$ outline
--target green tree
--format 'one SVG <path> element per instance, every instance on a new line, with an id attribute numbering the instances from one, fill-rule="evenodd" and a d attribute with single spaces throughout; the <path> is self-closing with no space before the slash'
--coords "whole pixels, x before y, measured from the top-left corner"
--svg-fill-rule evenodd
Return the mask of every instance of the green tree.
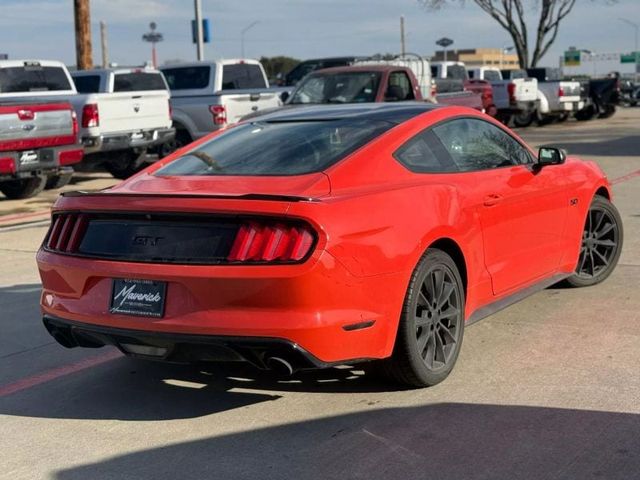
<path id="1" fill-rule="evenodd" d="M 556 39 L 561 22 L 571 11 L 576 4 L 576 0 L 473 0 L 473 2 L 500 24 L 501 27 L 507 31 L 513 40 L 521 68 L 535 67 L 547 52 Z M 536 13 L 537 19 L 535 26 L 535 45 L 531 54 L 527 25 L 529 23 L 525 17 L 525 10 Z M 429 9 L 438 9 L 449 3 L 464 3 L 464 0 L 417 0 L 420 4 Z M 617 0 L 604 0 L 608 3 L 615 3 Z M 531 8 L 525 8 L 525 4 L 529 4 Z"/>

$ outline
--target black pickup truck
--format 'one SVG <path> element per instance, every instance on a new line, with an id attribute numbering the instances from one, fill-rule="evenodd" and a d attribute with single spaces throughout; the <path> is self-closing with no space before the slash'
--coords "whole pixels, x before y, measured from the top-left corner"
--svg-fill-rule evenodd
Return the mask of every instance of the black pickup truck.
<path id="1" fill-rule="evenodd" d="M 596 117 L 601 118 L 608 118 L 614 115 L 616 111 L 616 106 L 620 101 L 621 97 L 620 92 L 620 80 L 616 77 L 608 77 L 606 78 L 581 80 L 581 95 L 585 100 L 585 107 L 574 114 L 575 118 L 580 121 L 585 121 L 590 120 Z"/>

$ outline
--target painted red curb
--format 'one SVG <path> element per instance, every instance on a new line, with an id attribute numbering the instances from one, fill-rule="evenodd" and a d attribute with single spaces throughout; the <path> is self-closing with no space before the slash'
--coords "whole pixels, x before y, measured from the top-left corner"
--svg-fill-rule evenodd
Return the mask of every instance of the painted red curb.
<path id="1" fill-rule="evenodd" d="M 612 180 L 609 182 L 613 185 L 627 181 L 639 176 L 640 176 L 640 170 L 637 170 L 625 175 Z"/>
<path id="2" fill-rule="evenodd" d="M 90 358 L 71 364 L 60 367 L 18 380 L 18 381 L 0 387 L 0 398 L 56 379 L 71 374 L 105 363 L 122 356 L 120 352 L 116 350 L 112 350 L 100 356 Z"/>

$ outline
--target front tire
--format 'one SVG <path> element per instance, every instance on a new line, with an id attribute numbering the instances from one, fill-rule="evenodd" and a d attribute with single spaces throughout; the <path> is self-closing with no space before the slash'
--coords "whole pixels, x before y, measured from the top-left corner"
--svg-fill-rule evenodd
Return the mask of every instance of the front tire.
<path id="1" fill-rule="evenodd" d="M 616 207 L 604 197 L 595 196 L 590 206 L 583 231 L 580 254 L 575 273 L 566 280 L 569 285 L 575 287 L 582 287 L 594 285 L 603 281 L 610 275 L 617 265 L 621 252 L 623 240 L 623 227 L 620 215 Z"/>
<path id="2" fill-rule="evenodd" d="M 397 382 L 413 387 L 424 387 L 436 385 L 445 379 L 453 369 L 461 347 L 464 330 L 464 313 L 465 299 L 463 283 L 456 265 L 448 254 L 438 249 L 428 249 L 413 272 L 406 295 L 392 357 L 383 362 L 382 367 L 385 373 Z"/>
<path id="3" fill-rule="evenodd" d="M 122 180 L 126 179 L 139 171 L 143 168 L 146 152 L 139 153 L 132 150 L 117 151 L 110 155 L 110 158 L 105 162 L 104 167 L 114 178 Z"/>

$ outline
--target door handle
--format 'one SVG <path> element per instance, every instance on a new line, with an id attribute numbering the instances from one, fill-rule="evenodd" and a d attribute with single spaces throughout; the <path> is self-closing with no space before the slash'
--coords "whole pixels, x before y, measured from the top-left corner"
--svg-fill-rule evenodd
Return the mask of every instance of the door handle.
<path id="1" fill-rule="evenodd" d="M 484 206 L 493 206 L 497 204 L 501 201 L 503 197 L 497 194 L 490 194 L 484 197 Z"/>

